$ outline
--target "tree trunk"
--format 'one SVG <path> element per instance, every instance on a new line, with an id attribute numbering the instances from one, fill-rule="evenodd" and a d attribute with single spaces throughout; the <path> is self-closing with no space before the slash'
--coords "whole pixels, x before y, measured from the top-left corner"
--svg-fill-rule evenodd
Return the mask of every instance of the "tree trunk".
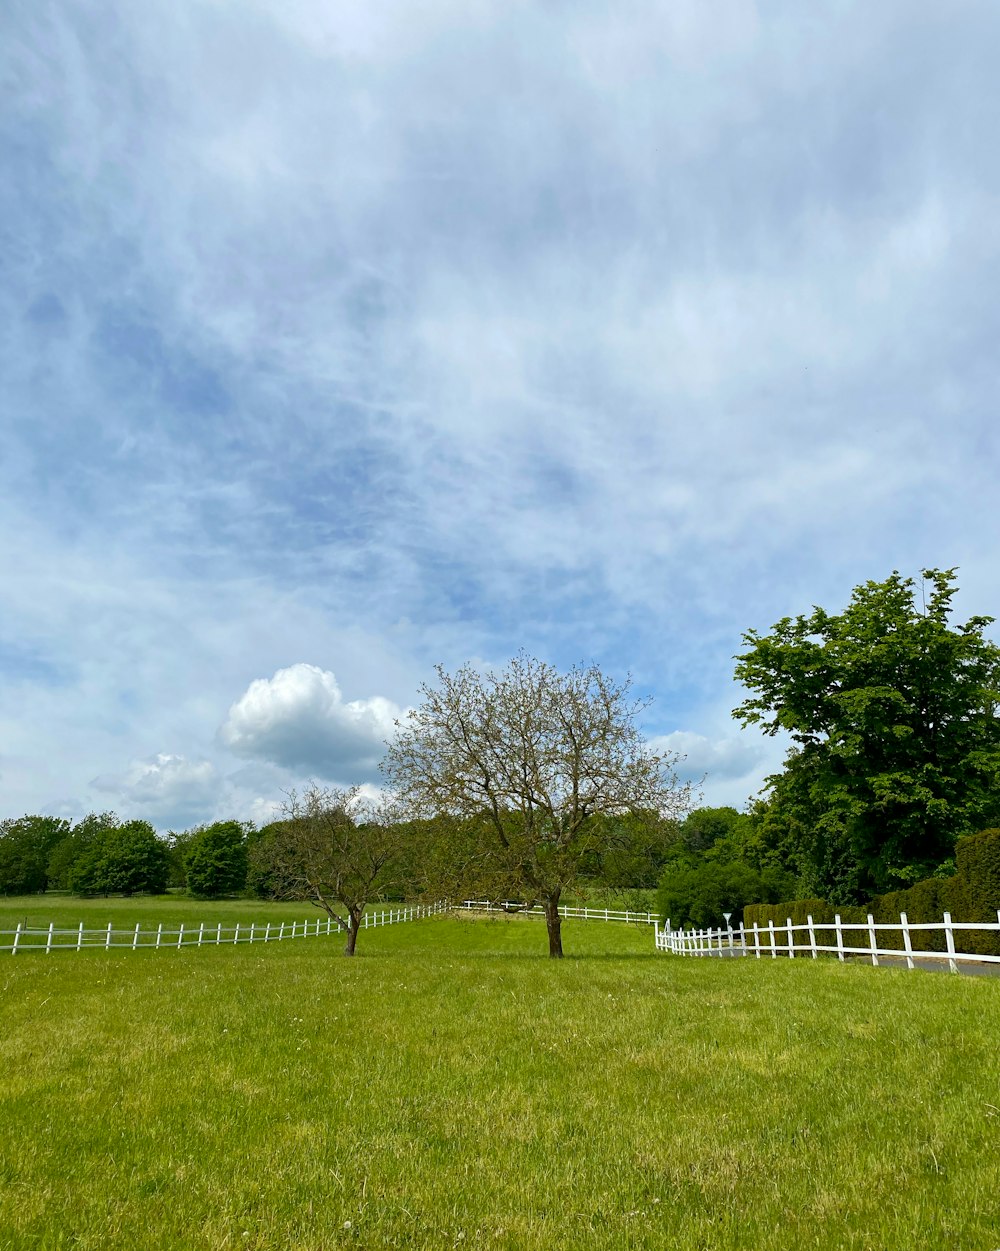
<path id="1" fill-rule="evenodd" d="M 362 913 L 356 910 L 349 910 L 349 926 L 347 932 L 347 940 L 344 954 L 347 956 L 354 956 L 355 950 L 358 932 L 360 928 Z"/>
<path id="2" fill-rule="evenodd" d="M 553 959 L 563 958 L 563 952 L 561 938 L 561 917 L 559 911 L 559 903 L 560 891 L 544 899 L 544 904 L 545 915 L 549 942 L 549 956 Z"/>

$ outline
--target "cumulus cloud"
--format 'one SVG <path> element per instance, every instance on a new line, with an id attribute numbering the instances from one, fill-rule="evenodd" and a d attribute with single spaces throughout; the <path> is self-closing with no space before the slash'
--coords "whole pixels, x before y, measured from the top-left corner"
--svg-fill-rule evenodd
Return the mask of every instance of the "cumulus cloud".
<path id="1" fill-rule="evenodd" d="M 304 662 L 277 670 L 272 678 L 255 680 L 232 706 L 219 732 L 221 741 L 235 754 L 341 782 L 373 781 L 387 739 L 394 733 L 394 723 L 403 710 L 381 695 L 345 702 L 334 673 Z"/>
<path id="2" fill-rule="evenodd" d="M 217 808 L 224 782 L 214 764 L 207 760 L 191 760 L 179 755 L 160 753 L 151 758 L 135 761 L 122 773 L 101 775 L 90 781 L 92 789 L 104 796 L 128 818 L 144 818 L 160 828 L 171 827 L 181 828 L 202 819 Z"/>

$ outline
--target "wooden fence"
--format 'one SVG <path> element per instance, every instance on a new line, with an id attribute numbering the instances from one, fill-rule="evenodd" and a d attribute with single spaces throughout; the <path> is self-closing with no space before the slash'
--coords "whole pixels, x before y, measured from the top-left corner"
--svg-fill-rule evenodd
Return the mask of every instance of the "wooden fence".
<path id="1" fill-rule="evenodd" d="M 565 918 L 577 918 L 645 924 L 658 924 L 657 914 L 638 911 L 566 906 L 560 908 L 560 917 Z M 516 901 L 502 901 L 466 900 L 457 905 L 460 909 L 490 912 L 503 912 L 536 917 L 544 917 L 544 909 L 540 904 L 530 908 Z"/>
<path id="2" fill-rule="evenodd" d="M 111 923 L 101 929 L 86 929 L 82 921 L 76 928 L 30 927 L 19 924 L 15 930 L 0 931 L 0 953 L 49 952 L 92 948 L 113 949 L 167 949 L 281 941 L 297 938 L 326 936 L 345 932 L 331 918 L 288 922 L 238 923 L 232 926 L 181 923 L 172 929 L 160 923 L 155 930 L 137 925 L 133 928 L 115 929 Z M 448 907 L 444 902 L 431 905 L 414 905 L 365 912 L 362 925 L 365 929 L 415 920 L 442 912 Z"/>
<path id="3" fill-rule="evenodd" d="M 1000 914 L 998 910 L 996 922 L 957 922 L 946 911 L 941 922 L 909 922 L 905 913 L 901 913 L 899 923 L 876 922 L 870 913 L 866 922 L 844 923 L 837 914 L 832 922 L 814 922 L 810 915 L 804 924 L 793 925 L 790 917 L 783 926 L 770 921 L 765 928 L 755 922 L 749 930 L 743 926 L 697 930 L 672 930 L 668 919 L 665 926 L 655 925 L 656 949 L 682 955 L 729 957 L 748 956 L 777 958 L 781 956 L 818 958 L 820 954 L 836 955 L 841 962 L 850 957 L 863 957 L 877 967 L 882 959 L 903 959 L 908 969 L 916 967 L 915 961 L 946 961 L 951 971 L 957 973 L 962 963 L 1000 964 L 1000 955 L 961 951 L 963 934 L 973 931 L 1000 935 Z M 933 934 L 944 934 L 944 950 L 927 949 L 926 938 Z M 880 935 L 886 936 L 886 941 L 880 944 Z"/>

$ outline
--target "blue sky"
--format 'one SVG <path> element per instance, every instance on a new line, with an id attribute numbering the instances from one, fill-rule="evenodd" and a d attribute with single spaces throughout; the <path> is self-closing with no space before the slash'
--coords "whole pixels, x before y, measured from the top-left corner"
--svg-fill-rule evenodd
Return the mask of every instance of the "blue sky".
<path id="1" fill-rule="evenodd" d="M 82 6 L 63 0 L 7 0 L 0 24 L 0 815 L 112 808 L 171 829 L 225 815 L 265 818 L 285 789 L 310 777 L 344 784 L 372 779 L 382 740 L 438 664 L 503 664 L 520 646 L 560 666 L 591 660 L 653 698 L 643 728 L 658 743 L 685 752 L 709 802 L 742 804 L 781 759 L 781 745 L 736 727 L 732 658 L 743 632 L 819 604 L 837 610 L 858 581 L 934 566 L 960 567 L 959 615 L 1000 610 L 996 509 L 1000 232 L 1000 87 L 994 70 L 1000 11 L 990 3 L 643 3 L 355 0 L 162 0 Z"/>

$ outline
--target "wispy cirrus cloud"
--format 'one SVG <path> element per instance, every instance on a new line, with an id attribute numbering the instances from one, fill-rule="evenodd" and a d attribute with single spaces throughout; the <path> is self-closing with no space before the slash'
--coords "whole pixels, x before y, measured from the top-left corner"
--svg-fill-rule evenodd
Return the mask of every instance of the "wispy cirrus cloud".
<path id="1" fill-rule="evenodd" d="M 0 378 L 0 527 L 16 541 L 0 546 L 0 775 L 9 806 L 101 802 L 89 779 L 122 779 L 122 803 L 142 803 L 129 761 L 180 759 L 211 764 L 218 805 L 267 803 L 305 767 L 371 768 L 359 700 L 406 706 L 433 665 L 530 649 L 560 664 L 593 658 L 655 696 L 648 733 L 679 736 L 721 776 L 754 751 L 717 745 L 740 732 L 719 724 L 741 631 L 817 603 L 843 604 L 853 583 L 900 569 L 959 564 L 968 610 L 991 612 L 1000 597 L 992 530 L 975 502 L 991 497 L 1000 436 L 995 433 L 999 161 L 990 122 L 1000 18 L 986 6 L 852 5 L 823 12 L 729 0 L 709 13 L 696 1 L 648 6 L 359 3 L 111 4 L 98 11 L 14 1 L 0 16 L 5 109 L 0 112 Z M 210 805 L 193 774 L 171 817 Z M 263 771 L 251 786 L 227 782 L 244 760 Z M 764 758 L 724 786 L 755 788 Z M 358 696 L 340 702 L 303 664 Z"/>

